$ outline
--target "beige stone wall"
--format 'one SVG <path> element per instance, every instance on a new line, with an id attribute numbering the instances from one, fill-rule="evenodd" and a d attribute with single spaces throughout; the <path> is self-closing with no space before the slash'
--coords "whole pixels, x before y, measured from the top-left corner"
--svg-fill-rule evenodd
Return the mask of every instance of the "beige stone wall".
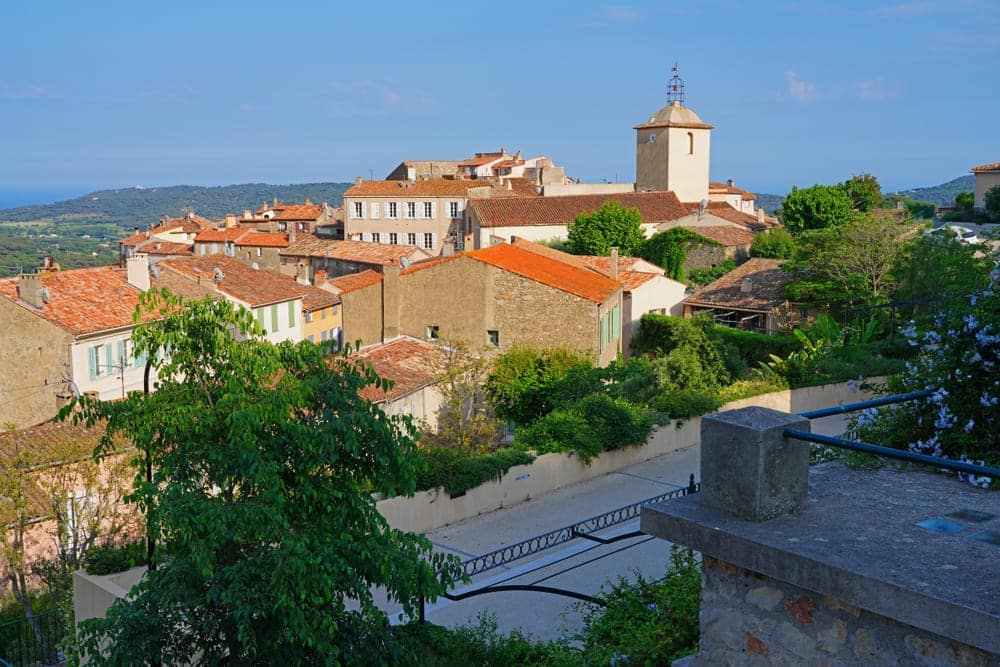
<path id="1" fill-rule="evenodd" d="M 635 183 L 556 183 L 545 185 L 542 190 L 542 196 L 560 196 L 594 194 L 608 194 L 631 193 L 635 191 Z"/>
<path id="2" fill-rule="evenodd" d="M 727 250 L 724 246 L 706 243 L 699 243 L 688 248 L 684 264 L 684 268 L 685 272 L 698 268 L 711 268 L 725 261 L 728 257 Z"/>
<path id="3" fill-rule="evenodd" d="M 636 160 L 636 191 L 652 190 L 657 191 L 672 190 L 682 202 L 697 202 L 708 198 L 710 155 L 710 130 L 674 127 L 657 127 L 637 130 Z M 694 138 L 694 153 L 690 152 L 689 132 Z"/>
<path id="4" fill-rule="evenodd" d="M 489 277 L 489 267 L 483 263 L 464 256 L 435 266 L 402 275 L 400 281 L 399 318 L 399 333 L 421 339 L 428 339 L 428 326 L 438 326 L 438 338 L 446 341 L 467 342 L 474 351 L 488 345 L 487 330 L 496 328 L 493 319 L 494 299 L 493 284 Z M 501 349 L 504 342 L 501 334 Z"/>
<path id="5" fill-rule="evenodd" d="M 343 335 L 343 342 L 354 346 L 359 339 L 362 345 L 369 345 L 382 342 L 382 284 L 378 283 L 368 287 L 341 295 L 342 301 Z"/>
<path id="6" fill-rule="evenodd" d="M 280 248 L 272 247 L 242 246 L 236 246 L 235 251 L 235 258 L 250 266 L 257 264 L 258 269 L 279 270 L 281 266 L 281 258 L 279 254 Z"/>
<path id="7" fill-rule="evenodd" d="M 974 206 L 981 209 L 985 207 L 985 195 L 988 190 L 996 186 L 1000 186 L 1000 172 L 994 172 L 990 173 L 981 173 L 975 174 L 975 185 Z"/>
<path id="8" fill-rule="evenodd" d="M 13 424 L 15 428 L 24 428 L 52 419 L 62 405 L 55 396 L 63 387 L 61 380 L 63 372 L 72 370 L 59 366 L 60 359 L 70 363 L 70 344 L 73 338 L 70 334 L 8 299 L 0 297 L 0 430 L 7 424 Z"/>
<path id="9" fill-rule="evenodd" d="M 465 197 L 398 196 L 394 197 L 349 197 L 344 200 L 345 238 L 372 242 L 371 233 L 380 233 L 380 243 L 390 244 L 390 233 L 397 233 L 397 245 L 408 245 L 407 233 L 417 233 L 415 247 L 424 248 L 424 233 L 434 234 L 433 248 L 427 249 L 431 254 L 439 254 L 448 235 L 461 235 L 464 226 L 463 222 L 467 201 Z M 424 202 L 432 202 L 434 206 L 434 217 L 424 217 Z M 450 202 L 459 203 L 459 217 L 454 219 L 450 215 Z M 397 218 L 388 218 L 389 202 L 397 203 Z M 358 201 L 364 205 L 364 218 L 355 217 L 355 205 Z M 416 205 L 416 217 L 407 217 L 407 205 L 410 201 Z M 372 203 L 378 203 L 378 218 L 372 217 Z"/>

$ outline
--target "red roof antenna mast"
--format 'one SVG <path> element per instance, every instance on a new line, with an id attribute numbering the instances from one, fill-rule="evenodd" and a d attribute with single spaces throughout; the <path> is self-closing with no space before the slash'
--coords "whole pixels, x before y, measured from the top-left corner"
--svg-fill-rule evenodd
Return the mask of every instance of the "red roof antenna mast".
<path id="1" fill-rule="evenodd" d="M 679 75 L 676 61 L 674 65 L 671 69 L 673 76 L 669 81 L 667 87 L 667 101 L 669 105 L 675 102 L 684 107 L 685 97 L 685 83 Z"/>

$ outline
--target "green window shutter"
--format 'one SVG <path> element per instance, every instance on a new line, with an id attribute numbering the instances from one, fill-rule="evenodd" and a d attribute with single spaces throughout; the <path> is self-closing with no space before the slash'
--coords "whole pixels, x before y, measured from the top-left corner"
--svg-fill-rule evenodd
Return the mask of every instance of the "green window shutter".
<path id="1" fill-rule="evenodd" d="M 611 340 L 618 339 L 620 336 L 621 327 L 620 316 L 620 310 L 618 304 L 612 308 Z"/>
<path id="2" fill-rule="evenodd" d="M 106 343 L 104 347 L 105 359 L 106 373 L 110 375 L 113 371 L 111 367 L 112 365 L 112 347 L 111 343 Z"/>
<path id="3" fill-rule="evenodd" d="M 278 307 L 276 303 L 271 306 L 271 316 L 272 332 L 276 332 L 279 328 L 278 317 Z"/>
<path id="4" fill-rule="evenodd" d="M 98 354 L 98 350 L 97 346 L 93 346 L 88 349 L 89 379 L 93 380 L 97 377 Z"/>
<path id="5" fill-rule="evenodd" d="M 289 327 L 295 327 L 295 301 L 289 301 L 288 304 L 288 313 Z"/>
<path id="6" fill-rule="evenodd" d="M 256 311 L 257 320 L 260 327 L 266 334 L 267 331 L 264 319 L 264 309 L 259 307 Z"/>

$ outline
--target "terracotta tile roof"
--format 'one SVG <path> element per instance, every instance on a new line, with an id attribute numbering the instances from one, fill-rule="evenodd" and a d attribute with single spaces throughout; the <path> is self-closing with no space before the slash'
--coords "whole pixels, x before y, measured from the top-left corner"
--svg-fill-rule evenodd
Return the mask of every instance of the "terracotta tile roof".
<path id="1" fill-rule="evenodd" d="M 727 247 L 748 246 L 752 243 L 753 237 L 753 232 L 743 227 L 728 226 L 693 226 L 685 228 L 694 233 L 721 244 Z"/>
<path id="2" fill-rule="evenodd" d="M 605 275 L 610 275 L 610 257 L 604 256 L 581 256 L 578 258 L 588 266 L 600 272 Z M 618 271 L 634 271 L 636 266 L 646 261 L 640 258 L 625 256 L 619 256 L 618 261 Z M 662 269 L 656 272 L 661 273 Z"/>
<path id="3" fill-rule="evenodd" d="M 391 380 L 395 383 L 387 392 L 375 387 L 370 386 L 361 390 L 360 395 L 367 400 L 378 403 L 403 397 L 435 382 L 435 376 L 440 370 L 444 362 L 444 354 L 442 350 L 428 343 L 407 337 L 403 337 L 389 342 L 369 347 L 350 357 L 348 361 L 361 362 L 370 364 L 381 378 Z"/>
<path id="4" fill-rule="evenodd" d="M 286 256 L 309 257 L 325 257 L 326 249 L 332 244 L 338 242 L 332 239 L 326 238 L 320 238 L 311 234 L 298 234 L 295 242 L 289 243 L 287 247 L 279 251 L 279 255 Z"/>
<path id="5" fill-rule="evenodd" d="M 744 201 L 749 201 L 756 200 L 757 197 L 753 193 L 745 192 L 741 195 L 741 199 Z"/>
<path id="6" fill-rule="evenodd" d="M 497 160 L 502 156 L 500 155 L 487 155 L 485 156 L 470 158 L 459 162 L 459 167 L 472 167 L 481 166 Z"/>
<path id="7" fill-rule="evenodd" d="M 522 165 L 526 164 L 524 160 L 508 159 L 510 160 L 504 160 L 492 166 L 495 169 L 513 167 Z"/>
<path id="8" fill-rule="evenodd" d="M 471 258 L 599 304 L 608 300 L 620 287 L 619 283 L 599 274 L 595 271 L 526 250 L 513 245 L 504 244 L 467 253 L 462 256 Z"/>
<path id="9" fill-rule="evenodd" d="M 281 221 L 314 221 L 320 218 L 322 214 L 322 210 L 320 206 L 312 204 L 303 204 L 287 205 L 282 204 L 272 209 L 275 213 L 271 219 Z"/>
<path id="10" fill-rule="evenodd" d="M 161 260 L 157 266 L 162 270 L 166 269 L 175 271 L 194 281 L 214 283 L 214 271 L 217 267 L 223 272 L 223 279 L 216 284 L 216 290 L 254 307 L 301 298 L 301 294 L 294 282 L 289 280 L 287 276 L 260 270 L 253 269 L 239 261 L 222 254 L 210 255 Z"/>
<path id="11" fill-rule="evenodd" d="M 330 242 L 325 254 L 327 258 L 366 263 L 389 265 L 399 265 L 402 259 L 416 255 L 420 257 L 429 257 L 428 253 L 414 246 L 385 244 L 348 240 Z"/>
<path id="12" fill-rule="evenodd" d="M 490 197 L 535 197 L 539 196 L 539 187 L 532 181 L 523 177 L 503 177 L 499 179 L 491 179 Z M 483 185 L 487 184 L 484 180 Z"/>
<path id="13" fill-rule="evenodd" d="M 151 277 L 150 281 L 152 290 L 166 289 L 173 294 L 181 297 L 186 300 L 200 300 L 207 296 L 216 300 L 222 298 L 216 291 L 211 281 L 198 282 L 173 270 L 162 270 L 158 267 L 154 267 L 151 271 Z"/>
<path id="14" fill-rule="evenodd" d="M 433 197 L 437 196 L 466 197 L 468 189 L 489 185 L 490 182 L 464 179 L 440 179 L 436 178 L 412 181 L 364 181 L 360 184 L 354 185 L 345 192 L 345 197 L 381 196 L 414 197 Z"/>
<path id="15" fill-rule="evenodd" d="M 206 230 L 197 234 L 195 238 L 195 243 L 237 241 L 243 236 L 249 234 L 253 230 L 237 227 L 218 230 Z"/>
<path id="16" fill-rule="evenodd" d="M 18 278 L 0 279 L 0 295 L 11 299 L 33 312 L 75 335 L 79 335 L 128 326 L 133 323 L 132 316 L 138 304 L 139 290 L 127 283 L 125 271 L 113 266 L 42 273 L 41 284 L 49 290 L 49 297 L 41 310 L 18 301 Z"/>
<path id="17" fill-rule="evenodd" d="M 283 232 L 266 232 L 252 231 L 234 241 L 237 246 L 252 247 L 275 247 L 284 248 L 289 245 L 288 238 L 288 234 Z"/>
<path id="18" fill-rule="evenodd" d="M 91 457 L 105 431 L 105 425 L 101 423 L 90 427 L 67 420 L 66 422 L 51 421 L 22 430 L 0 432 L 0 459 L 11 463 L 16 456 L 31 469 L 48 467 L 57 464 L 76 461 Z M 47 518 L 52 515 L 53 498 L 30 478 L 25 490 L 27 498 L 30 518 L 34 520 Z M 114 451 L 123 451 L 131 447 L 132 443 L 117 435 L 113 442 Z"/>
<path id="19" fill-rule="evenodd" d="M 378 284 L 382 282 L 382 275 L 374 270 L 369 269 L 358 273 L 341 276 L 329 280 L 328 284 L 332 285 L 337 291 L 341 295 L 369 287 Z"/>
<path id="20" fill-rule="evenodd" d="M 683 302 L 686 304 L 762 312 L 769 312 L 787 301 L 784 290 L 785 284 L 791 280 L 791 274 L 782 271 L 780 267 L 786 260 L 752 258 L 712 283 L 696 291 Z M 742 291 L 743 278 L 750 279 L 750 292 Z"/>
<path id="21" fill-rule="evenodd" d="M 456 255 L 446 256 L 441 256 L 419 261 L 414 263 L 407 269 L 400 271 L 400 275 L 406 275 L 450 261 L 457 259 L 463 255 L 457 253 Z"/>
<path id="22" fill-rule="evenodd" d="M 755 215 L 750 214 L 739 211 L 726 202 L 717 201 L 708 203 L 707 211 L 715 216 L 745 227 L 755 231 L 759 231 L 777 226 L 772 222 L 768 221 L 761 223 Z M 695 213 L 700 207 L 699 202 L 686 202 L 681 205 L 687 208 L 689 213 Z"/>
<path id="23" fill-rule="evenodd" d="M 627 208 L 638 208 L 644 223 L 660 223 L 675 220 L 689 213 L 679 201 L 673 191 L 651 192 L 511 198 L 472 199 L 469 204 L 480 221 L 481 227 L 538 226 L 569 225 L 580 213 L 590 213 L 597 210 L 607 201 L 617 201 Z"/>
<path id="24" fill-rule="evenodd" d="M 622 284 L 625 291 L 630 292 L 653 280 L 659 276 L 659 274 L 626 270 L 619 273 L 619 280 Z"/>
<path id="25" fill-rule="evenodd" d="M 973 173 L 989 172 L 994 171 L 1000 171 L 1000 162 L 994 162 L 973 167 L 970 171 Z"/>
<path id="26" fill-rule="evenodd" d="M 304 285 L 297 282 L 293 278 L 289 278 L 294 286 L 302 297 L 303 301 L 302 310 L 308 312 L 342 303 L 341 295 L 310 285 Z"/>
<path id="27" fill-rule="evenodd" d="M 153 239 L 149 243 L 145 243 L 139 246 L 140 252 L 156 255 L 188 255 L 193 254 L 193 245 L 189 243 L 180 243 L 160 241 Z"/>

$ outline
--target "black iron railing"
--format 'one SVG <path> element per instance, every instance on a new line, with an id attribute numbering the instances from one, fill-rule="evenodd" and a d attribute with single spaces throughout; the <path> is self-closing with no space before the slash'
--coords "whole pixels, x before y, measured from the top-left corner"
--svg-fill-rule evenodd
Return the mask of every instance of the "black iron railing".
<path id="1" fill-rule="evenodd" d="M 57 609 L 35 615 L 32 622 L 26 618 L 0 623 L 0 665 L 8 664 L 15 667 L 60 664 L 63 660 L 58 649 L 58 645 L 67 633 L 62 611 Z"/>
<path id="2" fill-rule="evenodd" d="M 1000 469 L 968 462 L 923 454 L 837 437 L 817 434 L 797 429 L 785 429 L 784 436 L 798 440 L 866 453 L 970 474 L 1000 478 Z M 813 419 L 847 413 L 929 397 L 933 390 L 923 390 L 828 408 L 798 413 L 802 418 Z"/>

